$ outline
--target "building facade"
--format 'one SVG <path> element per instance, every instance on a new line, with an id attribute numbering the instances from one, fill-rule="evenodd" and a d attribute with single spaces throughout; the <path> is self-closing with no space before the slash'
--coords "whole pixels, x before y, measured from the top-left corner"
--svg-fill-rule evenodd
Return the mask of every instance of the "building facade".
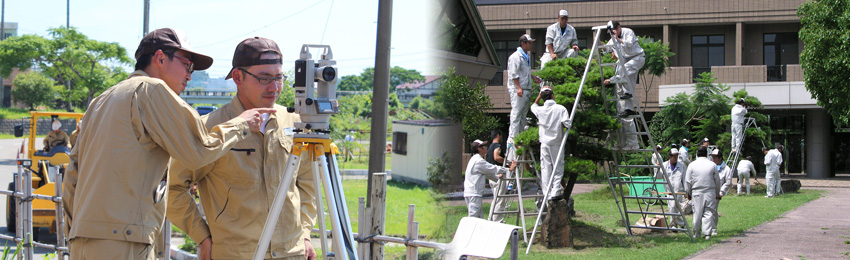
<path id="1" fill-rule="evenodd" d="M 664 75 L 652 81 L 651 85 L 640 83 L 636 92 L 642 106 L 650 116 L 662 108 L 667 97 L 693 90 L 694 78 L 702 72 L 712 71 L 718 82 L 731 86 L 728 96 L 740 89 L 746 89 L 750 95 L 758 97 L 766 107 L 763 113 L 769 116 L 774 132 L 771 139 L 787 146 L 785 172 L 822 178 L 850 172 L 850 135 L 832 124 L 832 120 L 805 88 L 799 56 L 804 46 L 797 36 L 801 26 L 796 10 L 805 0 L 648 0 L 612 1 L 476 0 L 477 8 L 501 63 L 501 70 L 490 82 L 487 92 L 494 104 L 494 113 L 506 113 L 510 111 L 509 99 L 503 83 L 507 58 L 518 46 L 517 38 L 526 32 L 538 40 L 531 51 L 537 60 L 543 52 L 546 27 L 556 22 L 558 11 L 562 9 L 569 11 L 569 24 L 576 28 L 580 48 L 585 49 L 592 43 L 592 27 L 606 24 L 610 20 L 617 20 L 625 27 L 633 29 L 637 35 L 665 42 L 676 55 L 672 57 L 671 66 Z"/>

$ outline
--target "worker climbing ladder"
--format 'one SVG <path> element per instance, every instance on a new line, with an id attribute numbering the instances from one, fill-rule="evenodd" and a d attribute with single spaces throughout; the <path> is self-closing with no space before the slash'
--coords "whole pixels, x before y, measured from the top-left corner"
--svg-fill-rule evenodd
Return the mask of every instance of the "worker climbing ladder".
<path id="1" fill-rule="evenodd" d="M 607 166 L 606 174 L 623 222 L 629 235 L 633 235 L 633 228 L 645 229 L 684 232 L 693 240 L 687 220 L 683 213 L 683 203 L 674 198 L 687 195 L 673 191 L 666 191 L 663 187 L 670 187 L 669 173 L 667 169 L 659 165 L 652 164 L 651 159 L 653 155 L 663 159 L 654 149 L 644 148 L 656 146 L 639 105 L 635 107 L 636 114 L 629 114 L 617 110 L 631 109 L 615 104 L 621 101 L 621 97 L 615 93 L 609 96 L 606 92 L 606 87 L 602 87 L 602 95 L 605 99 L 605 112 L 618 120 L 622 127 L 617 131 L 610 133 L 608 142 L 614 159 Z M 620 79 L 625 79 L 625 59 L 621 58 L 615 63 L 605 64 L 602 60 L 602 51 L 598 47 L 602 33 L 606 30 L 613 40 L 612 25 L 609 21 L 608 26 L 599 26 L 593 27 L 595 34 L 594 44 L 588 63 L 588 67 L 595 54 L 601 75 L 605 66 L 616 66 L 616 73 Z M 617 57 L 625 57 L 622 51 L 622 47 L 618 41 L 612 40 L 613 46 L 606 46 L 607 51 L 616 52 Z M 664 225 L 652 225 L 648 215 L 662 215 L 665 220 Z M 680 210 L 670 210 L 663 202 L 672 201 L 673 206 Z M 613 82 L 619 90 L 625 82 Z M 672 224 L 677 222 L 684 223 L 683 228 Z M 639 224 L 633 223 L 633 219 L 639 219 Z M 667 217 L 672 217 L 672 221 L 667 221 Z M 588 69 L 583 76 L 587 77 Z M 663 178 L 656 178 L 659 174 Z M 633 95 L 630 99 L 636 99 Z"/>
<path id="2" fill-rule="evenodd" d="M 514 171 L 498 181 L 494 194 L 494 198 L 490 208 L 488 220 L 495 221 L 499 215 L 503 218 L 512 215 L 516 217 L 515 225 L 522 227 L 523 240 L 528 243 L 531 232 L 526 229 L 526 218 L 535 216 L 539 213 L 535 210 L 527 211 L 524 200 L 529 199 L 542 200 L 543 195 L 537 194 L 523 194 L 525 185 L 523 183 L 533 182 L 542 187 L 541 183 L 538 177 L 539 175 L 536 171 L 538 164 L 530 147 L 525 147 L 522 154 L 517 160 L 517 165 Z M 517 201 L 516 209 L 510 206 L 512 201 Z M 527 169 L 532 177 L 525 177 Z M 498 208 L 497 205 L 505 205 L 504 208 Z"/>
<path id="3" fill-rule="evenodd" d="M 760 130 L 762 129 L 757 125 L 755 118 L 751 117 L 746 117 L 745 120 L 744 127 L 742 131 L 741 141 L 739 142 L 738 146 L 733 149 L 726 158 L 727 162 L 731 162 L 730 168 L 737 174 L 737 167 L 739 162 L 740 156 L 740 152 L 742 149 L 743 144 L 746 139 L 746 133 L 748 129 L 752 126 Z M 781 185 L 777 187 L 777 193 L 782 193 Z M 764 143 L 764 140 L 760 140 L 762 144 L 762 147 L 766 147 Z"/>

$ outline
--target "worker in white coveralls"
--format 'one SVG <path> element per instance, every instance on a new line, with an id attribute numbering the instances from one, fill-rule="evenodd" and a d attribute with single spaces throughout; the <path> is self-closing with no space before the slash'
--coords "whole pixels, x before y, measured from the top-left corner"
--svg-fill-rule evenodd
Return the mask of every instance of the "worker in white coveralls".
<path id="1" fill-rule="evenodd" d="M 609 25 L 616 36 L 609 41 L 605 46 L 613 46 L 615 40 L 621 46 L 624 57 L 618 57 L 618 53 L 614 51 L 612 56 L 616 59 L 625 59 L 623 67 L 617 67 L 615 76 L 604 81 L 605 84 L 618 84 L 617 93 L 619 97 L 618 108 L 621 117 L 637 114 L 634 109 L 633 99 L 639 71 L 645 63 L 645 59 L 644 50 L 639 46 L 638 38 L 631 29 L 621 27 L 619 21 L 614 21 L 609 23 Z"/>
<path id="2" fill-rule="evenodd" d="M 514 143 L 514 139 L 524 128 L 526 124 L 526 118 L 529 108 L 528 104 L 529 98 L 529 94 L 532 88 L 532 80 L 537 83 L 543 82 L 539 77 L 531 74 L 532 60 L 530 56 L 530 52 L 532 45 L 535 40 L 529 34 L 524 34 L 519 38 L 520 46 L 508 59 L 508 91 L 510 95 L 511 101 L 510 123 L 507 141 L 508 147 L 506 156 L 508 161 L 515 161 L 516 157 Z"/>
<path id="3" fill-rule="evenodd" d="M 564 197 L 561 181 L 563 179 L 564 167 L 564 156 L 567 151 L 561 151 L 561 147 L 565 129 L 571 126 L 568 109 L 563 106 L 556 103 L 554 99 L 554 91 L 550 88 L 543 88 L 532 105 L 531 110 L 538 119 L 539 135 L 539 140 L 541 144 L 541 180 L 544 192 L 550 200 L 558 200 Z M 538 105 L 539 100 L 545 100 L 542 106 Z"/>
<path id="4" fill-rule="evenodd" d="M 686 183 L 685 187 L 687 195 L 693 204 L 693 226 L 694 236 L 698 237 L 700 233 L 708 240 L 711 236 L 711 231 L 715 222 L 715 205 L 719 197 L 721 181 L 717 172 L 716 164 L 707 159 L 707 147 L 700 147 L 697 151 L 697 158 L 687 167 L 686 174 Z"/>
<path id="5" fill-rule="evenodd" d="M 464 196 L 468 209 L 468 216 L 473 217 L 482 218 L 482 199 L 485 187 L 485 179 L 496 181 L 504 176 L 509 170 L 513 171 L 516 166 L 515 160 L 511 165 L 509 169 L 488 163 L 484 158 L 487 152 L 487 147 L 484 141 L 476 140 L 472 144 L 472 148 L 477 152 L 469 161 L 465 171 L 464 190 Z"/>
<path id="6" fill-rule="evenodd" d="M 656 166 L 660 166 L 664 161 L 662 155 L 660 154 L 663 154 L 662 148 L 660 145 L 656 145 L 655 149 L 656 153 L 653 153 L 651 159 L 652 164 Z M 659 172 L 663 172 L 662 168 L 657 168 L 652 171 L 657 175 Z"/>
<path id="7" fill-rule="evenodd" d="M 690 143 L 691 142 L 687 139 L 683 139 L 681 143 L 681 145 L 679 149 L 679 161 L 683 162 L 687 167 L 690 164 L 691 160 L 689 159 L 689 155 L 688 151 L 689 151 L 688 147 Z"/>
<path id="8" fill-rule="evenodd" d="M 714 209 L 716 214 L 714 216 L 714 224 L 712 227 L 711 236 L 717 235 L 717 228 L 719 221 L 719 214 L 718 212 L 720 200 L 727 194 L 732 185 L 732 178 L 733 172 L 731 168 L 723 162 L 722 153 L 719 148 L 712 150 L 711 157 L 713 161 L 716 165 L 717 170 L 721 182 L 719 196 L 717 201 L 714 205 Z"/>
<path id="9" fill-rule="evenodd" d="M 671 148 L 668 154 L 669 159 L 661 164 L 662 168 L 655 176 L 656 179 L 663 179 L 662 174 L 666 174 L 669 183 L 664 186 L 665 190 L 670 193 L 667 197 L 672 197 L 676 200 L 667 200 L 669 214 L 670 213 L 678 213 L 681 209 L 675 206 L 677 200 L 680 207 L 685 205 L 684 196 L 675 194 L 678 193 L 685 193 L 685 176 L 686 166 L 682 162 L 678 160 L 679 152 L 678 148 Z M 679 227 L 685 227 L 684 218 L 683 217 L 669 222 Z"/>
<path id="10" fill-rule="evenodd" d="M 766 198 L 771 198 L 777 194 L 781 188 L 780 184 L 781 182 L 779 169 L 783 161 L 781 152 L 782 152 L 784 147 L 777 143 L 774 149 L 767 151 L 763 149 L 765 153 L 764 163 L 766 167 L 767 171 L 765 178 L 767 187 L 767 193 Z"/>
<path id="11" fill-rule="evenodd" d="M 740 195 L 742 191 L 742 183 L 746 184 L 745 185 L 747 195 L 750 195 L 750 189 L 751 187 L 750 182 L 750 178 L 751 174 L 757 181 L 756 171 L 752 162 L 751 163 L 752 157 L 748 156 L 744 159 L 740 160 L 737 167 L 738 177 L 737 190 L 737 194 Z"/>
<path id="12" fill-rule="evenodd" d="M 546 46 L 546 50 L 540 59 L 541 63 L 541 71 L 547 62 L 560 58 L 577 57 L 577 53 L 579 49 L 576 31 L 573 26 L 567 24 L 569 16 L 567 10 L 560 10 L 558 15 L 557 22 L 547 27 L 545 42 Z"/>
<path id="13" fill-rule="evenodd" d="M 731 114 L 731 135 L 732 133 L 731 146 L 732 152 L 737 152 L 740 148 L 741 144 L 743 140 L 743 126 L 746 112 L 748 112 L 746 108 L 744 99 L 742 98 L 736 101 L 736 105 L 732 107 Z"/>

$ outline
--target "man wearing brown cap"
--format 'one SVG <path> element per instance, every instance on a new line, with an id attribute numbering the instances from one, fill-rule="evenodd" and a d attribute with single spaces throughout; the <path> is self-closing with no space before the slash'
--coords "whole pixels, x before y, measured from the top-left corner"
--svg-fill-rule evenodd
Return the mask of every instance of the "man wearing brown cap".
<path id="1" fill-rule="evenodd" d="M 137 70 L 127 79 L 110 88 L 91 102 L 85 115 L 78 140 L 70 155 L 71 162 L 66 173 L 63 196 L 71 258 L 76 260 L 95 259 L 155 259 L 153 245 L 163 224 L 166 206 L 163 196 L 167 188 L 167 168 L 170 157 L 180 160 L 193 169 L 206 165 L 229 152 L 238 142 L 249 137 L 249 132 L 260 130 L 261 113 L 272 113 L 276 110 L 266 108 L 247 111 L 228 121 L 210 128 L 205 127 L 195 110 L 178 96 L 185 87 L 194 69 L 205 70 L 213 63 L 211 58 L 191 50 L 182 32 L 173 29 L 165 28 L 153 31 L 143 38 L 135 54 Z"/>
<path id="2" fill-rule="evenodd" d="M 276 108 L 278 112 L 264 115 L 265 122 L 260 133 L 252 133 L 217 161 L 198 169 L 189 168 L 179 160 L 172 161 L 169 183 L 169 204 L 167 216 L 177 227 L 184 231 L 195 241 L 200 241 L 199 259 L 250 259 L 257 247 L 272 201 L 283 178 L 292 178 L 293 182 L 288 189 L 287 196 L 265 259 L 315 259 L 315 253 L 310 242 L 310 234 L 317 214 L 315 202 L 316 188 L 309 159 L 303 159 L 294 176 L 282 176 L 293 145 L 293 137 L 284 133 L 284 129 L 293 127 L 295 122 L 300 122 L 299 115 L 286 112 L 286 108 L 274 104 L 282 88 L 283 77 L 280 50 L 275 42 L 267 38 L 255 37 L 242 41 L 236 48 L 233 59 L 233 68 L 227 78 L 232 78 L 237 86 L 237 93 L 230 103 L 203 117 L 207 127 L 223 122 L 247 109 L 260 107 Z M 205 220 L 188 191 L 193 183 L 198 183 L 198 192 L 203 210 L 208 213 Z"/>

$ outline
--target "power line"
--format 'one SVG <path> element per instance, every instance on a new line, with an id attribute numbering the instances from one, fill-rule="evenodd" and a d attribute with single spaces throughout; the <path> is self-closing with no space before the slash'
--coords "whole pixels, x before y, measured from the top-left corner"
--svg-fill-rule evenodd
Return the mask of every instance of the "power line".
<path id="1" fill-rule="evenodd" d="M 269 27 L 285 20 L 301 13 L 327 0 L 322 0 L 318 2 L 303 9 L 296 12 L 276 21 L 244 34 L 241 34 L 224 40 L 210 44 L 197 47 L 195 48 L 202 48 L 212 46 L 231 41 L 232 40 L 240 38 L 258 31 Z"/>
<path id="2" fill-rule="evenodd" d="M 329 23 L 329 19 L 331 15 L 331 11 L 334 3 L 334 0 L 332 0 L 331 3 L 326 20 L 325 26 L 323 32 L 320 42 L 320 44 L 323 44 L 324 37 Z"/>

